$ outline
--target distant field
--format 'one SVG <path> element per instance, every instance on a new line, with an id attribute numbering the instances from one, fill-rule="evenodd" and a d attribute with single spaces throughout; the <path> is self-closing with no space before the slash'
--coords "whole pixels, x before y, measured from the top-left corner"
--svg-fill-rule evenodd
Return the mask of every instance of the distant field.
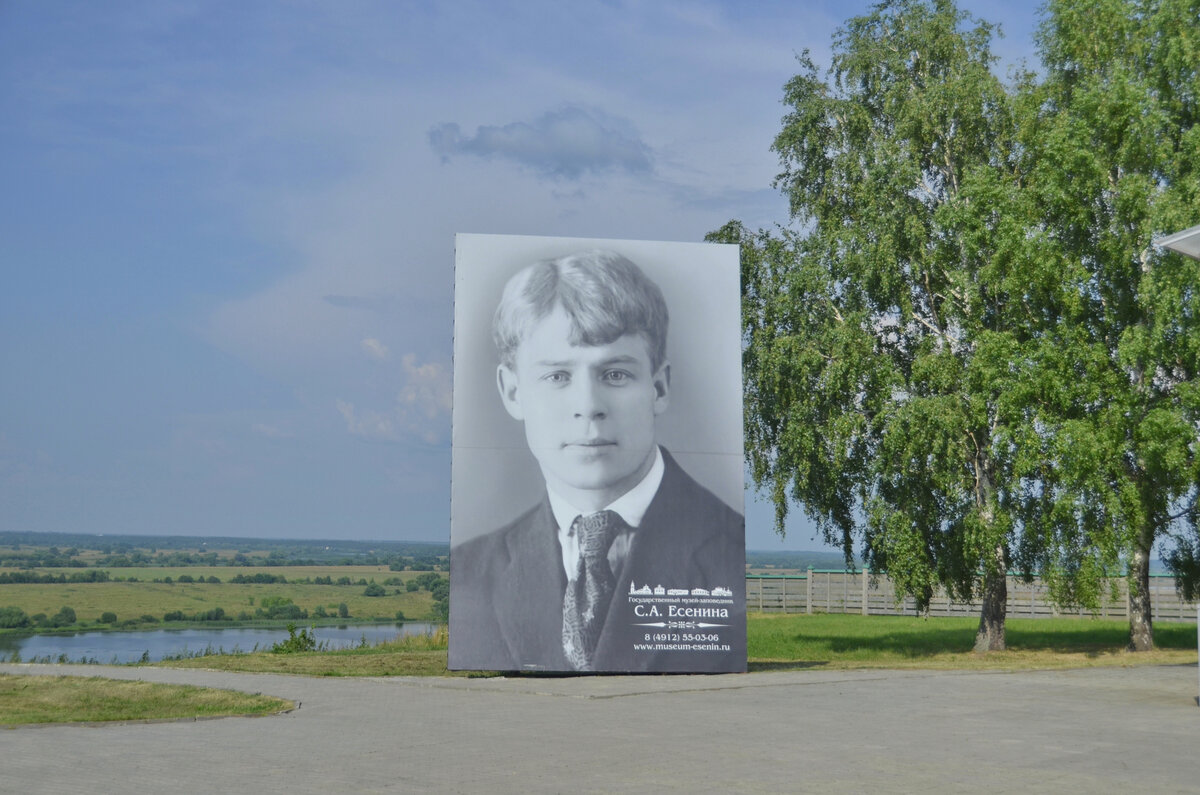
<path id="1" fill-rule="evenodd" d="M 360 579 L 382 585 L 385 580 L 398 579 L 405 583 L 422 572 L 391 572 L 384 566 L 339 566 L 263 567 L 104 568 L 111 578 L 136 578 L 139 582 L 115 582 L 63 584 L 0 584 L 0 607 L 14 606 L 31 616 L 40 613 L 54 615 L 64 606 L 73 608 L 80 622 L 97 622 L 104 612 L 114 612 L 120 622 L 150 615 L 161 620 L 166 612 L 181 611 L 188 616 L 221 608 L 231 621 L 243 612 L 253 615 L 264 599 L 288 599 L 312 615 L 319 605 L 336 617 L 340 603 L 346 603 L 351 618 L 392 620 L 400 610 L 407 619 L 420 620 L 432 618 L 433 598 L 427 589 L 409 593 L 404 586 L 387 585 L 383 596 L 367 597 Z M 238 575 L 251 577 L 258 573 L 285 577 L 287 584 L 236 584 L 228 581 Z M 354 585 L 323 585 L 295 583 L 294 579 L 311 579 L 349 577 Z M 177 582 L 182 575 L 198 580 L 215 576 L 223 581 L 219 584 Z M 69 574 L 81 569 L 38 569 L 36 573 Z M 172 583 L 151 581 L 171 577 Z"/>

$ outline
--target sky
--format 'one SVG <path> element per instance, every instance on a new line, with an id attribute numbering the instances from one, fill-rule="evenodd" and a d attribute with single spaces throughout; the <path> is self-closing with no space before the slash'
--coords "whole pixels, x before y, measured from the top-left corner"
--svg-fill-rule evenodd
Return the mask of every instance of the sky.
<path id="1" fill-rule="evenodd" d="M 735 217 L 754 229 L 788 222 L 786 201 L 770 184 L 781 167 L 769 148 L 783 117 L 782 90 L 804 49 L 826 67 L 834 30 L 870 3 L 643 0 L 480 2 L 233 2 L 0 0 L 0 429 L 0 530 L 448 542 L 454 234 L 458 232 L 695 241 Z M 1037 4 L 1021 0 L 1006 5 L 966 1 L 961 8 L 1001 25 L 998 69 L 1033 59 Z M 747 488 L 747 549 L 822 549 L 798 508 L 783 539 L 773 532 L 773 508 Z"/>

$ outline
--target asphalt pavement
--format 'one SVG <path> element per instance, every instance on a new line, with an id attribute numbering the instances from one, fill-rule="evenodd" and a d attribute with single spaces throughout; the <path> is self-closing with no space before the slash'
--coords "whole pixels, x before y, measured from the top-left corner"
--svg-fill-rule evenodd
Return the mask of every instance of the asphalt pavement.
<path id="1" fill-rule="evenodd" d="M 167 722 L 23 727 L 0 730 L 0 792 L 43 793 L 114 792 L 653 792 L 1200 792 L 1200 713 L 1196 665 L 1031 672 L 826 671 L 821 669 L 736 675 L 471 678 L 325 678 L 144 667 L 0 664 L 0 672 L 96 676 L 209 686 L 273 694 L 299 703 L 299 709 L 275 716 Z"/>

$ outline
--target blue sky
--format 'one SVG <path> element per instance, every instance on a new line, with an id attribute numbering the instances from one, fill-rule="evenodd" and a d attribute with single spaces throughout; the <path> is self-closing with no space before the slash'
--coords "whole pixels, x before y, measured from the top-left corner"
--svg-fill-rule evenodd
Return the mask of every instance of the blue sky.
<path id="1" fill-rule="evenodd" d="M 79 2 L 0 0 L 0 494 L 0 530 L 448 541 L 449 509 L 453 235 L 467 232 L 696 241 L 732 217 L 755 227 L 786 221 L 786 203 L 769 185 L 779 166 L 769 148 L 783 113 L 782 88 L 803 48 L 827 65 L 831 34 L 846 18 L 869 9 L 864 2 L 380 2 Z M 1002 26 L 1001 66 L 1032 57 L 1036 4 L 969 2 L 962 7 Z M 821 549 L 802 520 L 782 540 L 772 532 L 770 507 L 747 492 L 747 547 L 754 549 Z"/>

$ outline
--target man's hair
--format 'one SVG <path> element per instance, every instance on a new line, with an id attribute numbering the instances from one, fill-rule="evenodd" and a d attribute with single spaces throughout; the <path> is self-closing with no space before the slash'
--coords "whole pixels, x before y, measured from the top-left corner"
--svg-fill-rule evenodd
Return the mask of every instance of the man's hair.
<path id="1" fill-rule="evenodd" d="M 612 251 L 588 250 L 534 263 L 514 275 L 506 285 L 494 317 L 493 336 L 503 365 L 513 369 L 517 349 L 533 327 L 560 306 L 571 320 L 569 344 L 592 346 L 608 344 L 627 334 L 640 334 L 646 340 L 652 367 L 655 372 L 666 360 L 668 311 L 660 289 L 630 260 Z"/>

